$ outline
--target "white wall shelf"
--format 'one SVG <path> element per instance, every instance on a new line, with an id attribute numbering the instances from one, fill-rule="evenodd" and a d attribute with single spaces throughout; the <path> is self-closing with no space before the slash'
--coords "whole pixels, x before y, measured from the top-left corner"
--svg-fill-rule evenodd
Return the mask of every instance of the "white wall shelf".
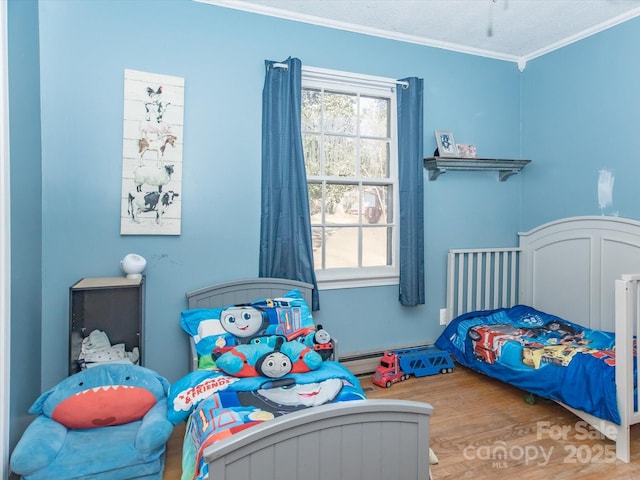
<path id="1" fill-rule="evenodd" d="M 438 157 L 429 157 L 424 159 L 424 167 L 429 171 L 429 180 L 434 181 L 442 174 L 448 171 L 497 171 L 499 181 L 505 181 L 511 176 L 520 172 L 531 160 L 494 159 L 480 158 L 439 157 Z"/>

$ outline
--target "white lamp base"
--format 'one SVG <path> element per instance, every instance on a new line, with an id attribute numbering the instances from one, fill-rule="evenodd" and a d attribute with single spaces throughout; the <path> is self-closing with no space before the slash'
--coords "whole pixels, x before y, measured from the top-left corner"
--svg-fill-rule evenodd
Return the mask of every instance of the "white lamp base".
<path id="1" fill-rule="evenodd" d="M 121 270 L 125 273 L 127 278 L 132 279 L 140 279 L 144 270 L 146 266 L 146 260 L 142 256 L 135 254 L 127 254 L 123 259 L 120 263 L 121 263 Z"/>

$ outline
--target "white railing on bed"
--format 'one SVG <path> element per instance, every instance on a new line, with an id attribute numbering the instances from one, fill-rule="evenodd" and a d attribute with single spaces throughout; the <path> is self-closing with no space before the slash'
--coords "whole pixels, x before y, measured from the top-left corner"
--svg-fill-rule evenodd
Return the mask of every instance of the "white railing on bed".
<path id="1" fill-rule="evenodd" d="M 634 384 L 640 384 L 640 374 L 634 371 L 634 358 L 636 354 L 636 337 L 640 328 L 640 274 L 624 274 L 615 283 L 616 351 L 616 359 L 632 359 L 628 361 L 616 361 L 616 378 L 619 413 L 621 417 L 621 425 L 616 440 L 616 449 L 617 457 L 626 462 L 630 462 L 630 443 L 629 426 L 640 422 L 640 414 L 638 410 L 638 393 L 634 388 Z"/>
<path id="2" fill-rule="evenodd" d="M 519 264 L 520 248 L 489 248 L 485 249 L 451 249 L 448 254 L 446 306 L 447 310 L 447 322 L 463 313 L 479 310 L 486 310 L 510 307 L 518 303 L 519 293 Z"/>

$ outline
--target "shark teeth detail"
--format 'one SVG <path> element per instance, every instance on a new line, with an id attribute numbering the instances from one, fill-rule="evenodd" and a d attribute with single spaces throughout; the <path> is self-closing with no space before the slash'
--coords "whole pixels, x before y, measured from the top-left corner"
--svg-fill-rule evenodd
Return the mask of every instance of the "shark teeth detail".
<path id="1" fill-rule="evenodd" d="M 96 393 L 101 391 L 105 391 L 123 389 L 134 389 L 137 387 L 125 385 L 105 385 L 103 386 L 99 386 L 86 389 L 75 394 L 75 396 L 83 395 L 92 392 Z"/>

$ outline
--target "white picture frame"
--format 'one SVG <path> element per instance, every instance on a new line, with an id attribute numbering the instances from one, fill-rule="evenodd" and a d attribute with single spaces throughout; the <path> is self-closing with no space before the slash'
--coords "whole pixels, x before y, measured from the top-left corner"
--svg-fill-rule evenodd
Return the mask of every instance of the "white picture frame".
<path id="1" fill-rule="evenodd" d="M 455 142 L 454 135 L 452 131 L 442 130 L 435 130 L 435 134 L 437 145 L 439 157 L 457 157 L 458 153 L 457 146 Z"/>
<path id="2" fill-rule="evenodd" d="M 123 152 L 122 165 L 121 228 L 120 235 L 181 235 L 182 168 L 184 97 L 184 78 L 154 73 L 125 69 L 124 78 Z"/>

